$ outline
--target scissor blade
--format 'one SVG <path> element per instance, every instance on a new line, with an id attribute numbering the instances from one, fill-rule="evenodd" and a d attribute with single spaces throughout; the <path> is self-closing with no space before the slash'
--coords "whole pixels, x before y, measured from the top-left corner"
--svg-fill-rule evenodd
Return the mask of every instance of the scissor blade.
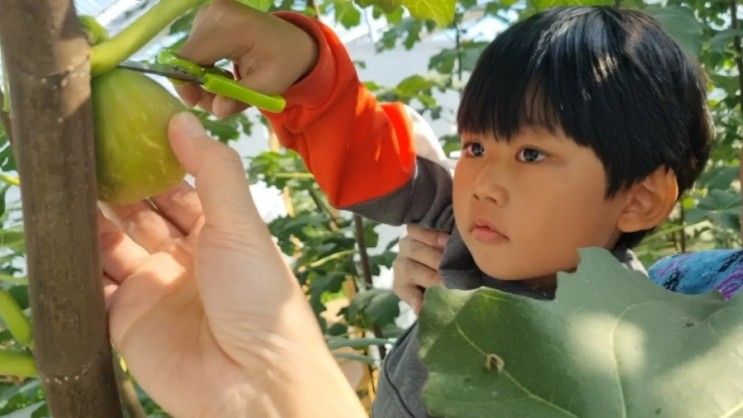
<path id="1" fill-rule="evenodd" d="M 203 82 L 200 78 L 184 72 L 167 65 L 156 63 L 151 63 L 130 61 L 126 61 L 119 64 L 117 67 L 132 70 L 162 76 L 169 78 L 201 84 Z"/>

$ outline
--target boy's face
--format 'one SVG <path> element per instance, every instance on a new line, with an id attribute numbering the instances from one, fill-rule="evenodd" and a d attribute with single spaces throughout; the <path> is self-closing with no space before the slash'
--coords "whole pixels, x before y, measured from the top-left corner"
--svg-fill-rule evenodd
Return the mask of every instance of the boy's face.
<path id="1" fill-rule="evenodd" d="M 625 204 L 626 196 L 621 191 L 611 198 L 605 198 L 606 178 L 603 166 L 592 149 L 580 146 L 560 132 L 550 133 L 547 129 L 524 127 L 509 142 L 496 141 L 492 135 L 462 134 L 463 150 L 455 170 L 453 195 L 454 211 L 457 227 L 479 268 L 488 275 L 505 280 L 531 280 L 540 285 L 553 285 L 556 271 L 568 271 L 574 269 L 578 262 L 577 248 L 592 246 L 611 248 L 621 234 L 617 227 L 617 222 Z"/>

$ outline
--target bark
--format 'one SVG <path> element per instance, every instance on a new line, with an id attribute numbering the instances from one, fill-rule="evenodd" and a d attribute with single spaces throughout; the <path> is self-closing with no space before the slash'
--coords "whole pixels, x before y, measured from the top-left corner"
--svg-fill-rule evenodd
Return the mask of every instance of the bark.
<path id="1" fill-rule="evenodd" d="M 0 39 L 10 84 L 12 134 L 22 186 L 22 200 L 34 337 L 34 354 L 52 415 L 56 417 L 120 417 L 122 413 L 117 393 L 101 283 L 101 271 L 97 241 L 95 162 L 89 76 L 89 48 L 75 16 L 72 0 L 1 0 L 0 5 Z"/>

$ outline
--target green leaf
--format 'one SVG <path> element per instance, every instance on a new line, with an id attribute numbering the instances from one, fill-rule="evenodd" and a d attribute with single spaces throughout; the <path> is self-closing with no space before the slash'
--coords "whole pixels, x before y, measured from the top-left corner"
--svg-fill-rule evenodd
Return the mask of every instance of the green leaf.
<path id="1" fill-rule="evenodd" d="M 390 13 L 401 7 L 402 3 L 402 0 L 356 0 L 356 3 L 363 7 L 372 6 L 376 6 L 383 10 L 386 13 Z"/>
<path id="2" fill-rule="evenodd" d="M 399 298 L 389 290 L 383 289 L 372 289 L 358 293 L 351 303 L 346 309 L 346 316 L 350 323 L 358 324 L 362 324 L 366 327 L 370 327 L 374 324 L 382 326 L 393 322 L 395 318 L 399 315 Z"/>
<path id="3" fill-rule="evenodd" d="M 720 74 L 712 74 L 710 77 L 716 87 L 724 90 L 727 95 L 731 96 L 735 96 L 735 93 L 740 89 L 739 81 L 737 76 L 732 76 Z"/>
<path id="4" fill-rule="evenodd" d="M 430 19 L 436 22 L 437 25 L 442 26 L 446 26 L 453 21 L 455 9 L 455 0 L 402 0 L 403 6 L 404 4 L 415 18 L 422 19 Z"/>
<path id="5" fill-rule="evenodd" d="M 743 345 L 743 293 L 726 303 L 718 293 L 695 296 L 677 294 L 658 287 L 641 274 L 629 271 L 606 250 L 593 248 L 581 250 L 581 262 L 575 274 L 559 273 L 556 298 L 552 301 L 541 301 L 495 290 L 460 291 L 432 288 L 427 290 L 419 324 L 420 354 L 431 375 L 423 395 L 432 415 L 448 417 L 627 417 L 631 418 L 662 417 L 677 418 L 739 416 L 741 412 L 743 360 L 739 350 Z"/>
<path id="6" fill-rule="evenodd" d="M 361 16 L 360 9 L 352 1 L 346 0 L 325 0 L 321 7 L 322 12 L 327 13 L 328 9 L 333 9 L 334 13 L 335 21 L 341 23 L 345 28 L 349 29 L 361 24 Z"/>
<path id="7" fill-rule="evenodd" d="M 691 10 L 685 7 L 677 6 L 669 6 L 661 7 L 653 6 L 645 9 L 644 11 L 654 17 L 661 25 L 670 36 L 674 38 L 687 53 L 694 57 L 699 56 L 702 44 L 704 25 L 696 18 Z"/>
<path id="8" fill-rule="evenodd" d="M 537 9 L 540 10 L 548 8 L 563 6 L 579 6 L 602 5 L 609 5 L 615 2 L 612 0 L 546 0 L 534 0 L 534 4 Z"/>
<path id="9" fill-rule="evenodd" d="M 194 8 L 178 18 L 170 25 L 169 30 L 169 34 L 189 33 L 192 27 L 194 17 L 199 10 L 199 8 Z"/>
<path id="10" fill-rule="evenodd" d="M 733 181 L 739 177 L 739 168 L 736 166 L 717 166 L 715 167 L 711 167 L 704 173 L 700 177 L 697 182 L 697 183 L 710 189 L 728 189 Z"/>
<path id="11" fill-rule="evenodd" d="M 734 38 L 743 34 L 743 31 L 739 29 L 740 30 L 725 30 L 721 31 L 716 34 L 709 40 L 709 44 L 711 49 L 716 52 L 723 52 L 728 47 L 732 47 Z"/>
<path id="12" fill-rule="evenodd" d="M 13 246 L 24 242 L 24 233 L 20 227 L 9 229 L 0 229 L 0 247 L 4 247 Z"/>
<path id="13" fill-rule="evenodd" d="M 394 341 L 386 338 L 358 338 L 336 337 L 327 337 L 326 341 L 330 350 L 336 350 L 340 348 L 348 347 L 356 349 L 365 349 L 371 346 L 378 345 L 385 345 L 394 343 Z"/>
<path id="14" fill-rule="evenodd" d="M 264 12 L 269 10 L 273 4 L 273 0 L 235 0 L 245 5 Z"/>
<path id="15" fill-rule="evenodd" d="M 334 293 L 340 291 L 345 280 L 346 276 L 341 272 L 330 272 L 332 273 L 322 275 L 316 274 L 311 274 L 309 280 L 310 300 L 310 304 L 315 312 L 319 313 L 325 310 L 325 306 L 322 302 L 322 296 L 327 293 Z"/>

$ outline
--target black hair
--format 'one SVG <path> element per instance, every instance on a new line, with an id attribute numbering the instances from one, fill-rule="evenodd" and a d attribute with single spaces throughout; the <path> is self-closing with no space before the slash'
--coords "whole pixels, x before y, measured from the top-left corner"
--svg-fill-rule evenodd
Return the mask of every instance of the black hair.
<path id="1" fill-rule="evenodd" d="M 541 125 L 552 131 L 559 129 L 578 144 L 592 149 L 602 163 L 607 175 L 606 198 L 643 179 L 660 167 L 672 170 L 678 180 L 679 194 L 688 189 L 703 169 L 709 155 L 712 129 L 706 102 L 705 77 L 696 61 L 688 57 L 655 20 L 642 12 L 598 6 L 594 7 L 565 7 L 548 10 L 517 23 L 499 35 L 484 50 L 464 90 L 457 117 L 459 132 L 492 133 L 497 140 L 509 140 L 523 126 Z M 616 246 L 629 248 L 637 244 L 649 230 L 623 234 Z"/>

